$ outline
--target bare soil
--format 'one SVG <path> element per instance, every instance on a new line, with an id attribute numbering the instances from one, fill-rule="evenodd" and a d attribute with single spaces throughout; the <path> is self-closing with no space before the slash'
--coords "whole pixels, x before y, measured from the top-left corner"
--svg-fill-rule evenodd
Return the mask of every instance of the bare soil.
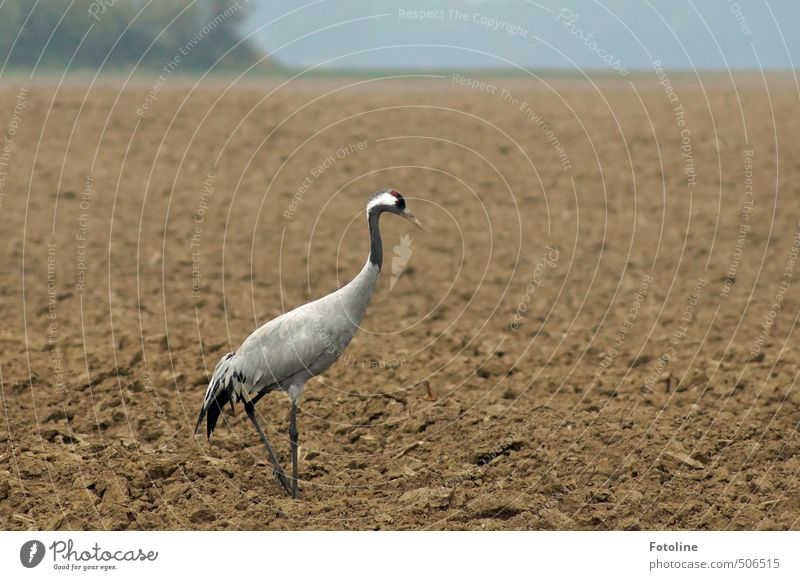
<path id="1" fill-rule="evenodd" d="M 0 526 L 15 529 L 800 529 L 800 394 L 796 385 L 800 360 L 794 333 L 800 309 L 797 255 L 800 211 L 800 93 L 792 77 L 670 78 L 661 86 L 655 73 L 621 80 L 485 79 L 489 86 L 470 88 L 449 78 L 201 85 L 173 79 L 150 100 L 146 84 L 8 83 L 0 89 L 0 129 L 7 136 L 0 194 L 0 387 Z M 260 323 L 348 282 L 367 258 L 368 242 L 363 209 L 367 196 L 384 185 L 399 189 L 428 229 L 421 233 L 393 216 L 383 216 L 385 271 L 362 328 L 341 362 L 307 386 L 300 417 L 302 499 L 287 499 L 272 478 L 264 449 L 242 410 L 226 414 L 210 442 L 192 431 L 211 369 Z M 289 461 L 286 396 L 274 392 L 258 405 L 264 427 L 285 463 Z"/>

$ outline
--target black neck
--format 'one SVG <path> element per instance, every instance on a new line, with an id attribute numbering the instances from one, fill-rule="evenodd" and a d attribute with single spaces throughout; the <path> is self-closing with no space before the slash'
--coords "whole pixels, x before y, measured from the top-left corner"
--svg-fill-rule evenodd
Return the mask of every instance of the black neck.
<path id="1" fill-rule="evenodd" d="M 370 238 L 370 250 L 369 259 L 370 263 L 376 266 L 380 269 L 382 267 L 383 257 L 382 243 L 379 225 L 379 219 L 381 211 L 378 207 L 368 213 L 368 219 Z"/>

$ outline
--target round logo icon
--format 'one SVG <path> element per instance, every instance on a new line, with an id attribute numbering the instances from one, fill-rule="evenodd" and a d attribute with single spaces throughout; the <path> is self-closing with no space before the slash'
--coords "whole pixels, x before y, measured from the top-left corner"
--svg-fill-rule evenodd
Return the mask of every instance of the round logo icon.
<path id="1" fill-rule="evenodd" d="M 40 564 L 45 555 L 45 547 L 43 543 L 37 540 L 30 540 L 23 544 L 20 550 L 20 560 L 23 566 L 27 568 L 33 568 Z"/>

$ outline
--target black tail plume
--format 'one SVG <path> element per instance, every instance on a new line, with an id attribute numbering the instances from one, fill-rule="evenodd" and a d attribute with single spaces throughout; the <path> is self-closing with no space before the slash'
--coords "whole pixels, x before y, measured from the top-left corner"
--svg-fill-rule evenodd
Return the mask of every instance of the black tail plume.
<path id="1" fill-rule="evenodd" d="M 216 425 L 218 419 L 225 405 L 230 402 L 233 409 L 233 403 L 232 399 L 233 391 L 233 378 L 231 375 L 229 362 L 235 353 L 229 353 L 218 363 L 208 387 L 203 404 L 200 411 L 195 429 L 196 434 L 204 417 L 207 416 L 207 436 L 209 439 Z"/>

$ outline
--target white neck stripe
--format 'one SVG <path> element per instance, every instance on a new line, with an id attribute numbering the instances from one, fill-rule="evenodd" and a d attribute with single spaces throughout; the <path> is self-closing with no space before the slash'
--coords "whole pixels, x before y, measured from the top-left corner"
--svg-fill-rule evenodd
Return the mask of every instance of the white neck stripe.
<path id="1" fill-rule="evenodd" d="M 392 207 L 396 206 L 396 199 L 394 196 L 387 192 L 369 201 L 366 210 L 368 215 L 372 209 L 378 206 Z"/>

